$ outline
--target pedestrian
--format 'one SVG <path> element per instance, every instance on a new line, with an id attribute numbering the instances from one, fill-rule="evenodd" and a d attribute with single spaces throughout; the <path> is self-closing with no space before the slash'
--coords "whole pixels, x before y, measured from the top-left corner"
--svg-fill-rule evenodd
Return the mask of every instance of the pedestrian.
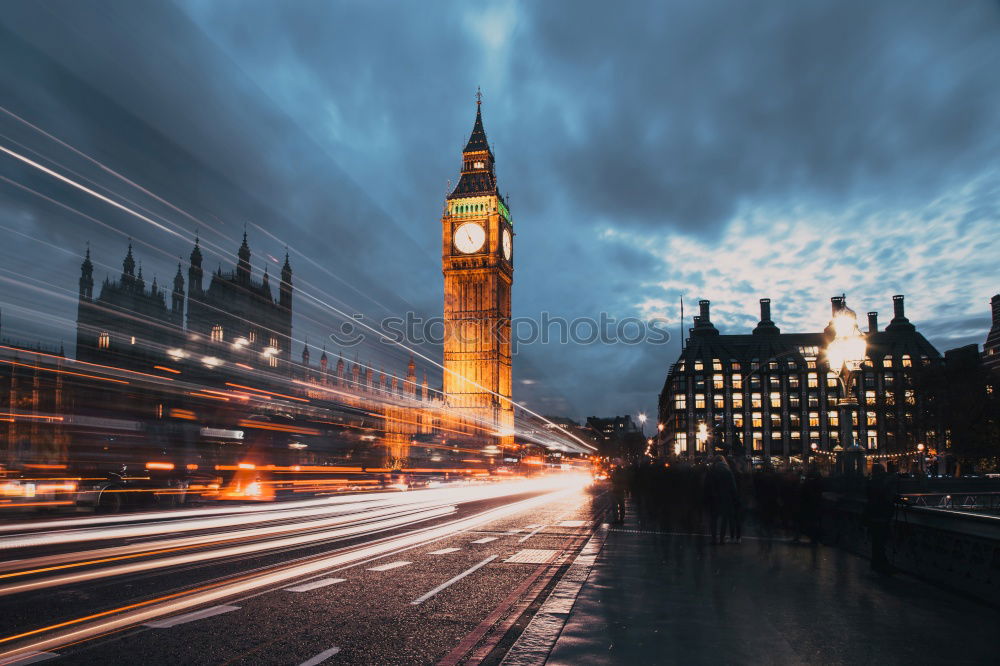
<path id="1" fill-rule="evenodd" d="M 706 507 L 709 513 L 711 542 L 720 544 L 724 543 L 726 532 L 735 519 L 737 495 L 736 483 L 732 471 L 723 456 L 717 455 L 708 471 L 705 481 L 705 493 Z"/>
<path id="2" fill-rule="evenodd" d="M 624 521 L 625 515 L 625 504 L 626 496 L 629 486 L 629 476 L 622 465 L 616 465 L 611 474 L 611 483 L 615 506 L 615 522 L 621 525 Z"/>
<path id="3" fill-rule="evenodd" d="M 867 485 L 867 502 L 865 516 L 871 541 L 871 571 L 882 574 L 892 574 L 894 570 L 886 555 L 886 547 L 888 541 L 896 496 L 896 488 L 893 476 L 887 473 L 885 468 L 880 462 L 872 465 L 872 474 Z"/>

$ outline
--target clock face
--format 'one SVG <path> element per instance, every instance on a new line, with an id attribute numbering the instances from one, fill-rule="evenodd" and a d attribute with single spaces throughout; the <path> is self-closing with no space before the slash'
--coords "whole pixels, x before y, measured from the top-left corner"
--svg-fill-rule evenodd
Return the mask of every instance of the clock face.
<path id="1" fill-rule="evenodd" d="M 484 245 L 486 238 L 485 231 L 482 226 L 474 222 L 467 222 L 462 224 L 455 230 L 454 237 L 454 243 L 456 248 L 460 251 L 467 254 L 473 253 L 479 251 Z"/>
<path id="2" fill-rule="evenodd" d="M 512 238 L 509 229 L 504 229 L 502 236 L 502 249 L 504 257 L 506 260 L 510 261 L 512 253 Z"/>

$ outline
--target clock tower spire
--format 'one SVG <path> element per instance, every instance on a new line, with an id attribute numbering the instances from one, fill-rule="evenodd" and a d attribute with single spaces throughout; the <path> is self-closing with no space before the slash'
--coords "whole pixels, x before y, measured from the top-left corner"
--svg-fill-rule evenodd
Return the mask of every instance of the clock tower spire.
<path id="1" fill-rule="evenodd" d="M 442 263 L 444 278 L 444 315 L 445 327 L 444 360 L 444 391 L 451 411 L 461 423 L 463 430 L 485 445 L 512 446 L 514 425 L 510 343 L 511 315 L 511 287 L 513 279 L 513 225 L 510 213 L 497 187 L 493 154 L 487 140 L 482 118 L 481 93 L 477 91 L 477 108 L 472 132 L 463 152 L 461 176 L 455 188 L 447 198 L 442 224 Z"/>

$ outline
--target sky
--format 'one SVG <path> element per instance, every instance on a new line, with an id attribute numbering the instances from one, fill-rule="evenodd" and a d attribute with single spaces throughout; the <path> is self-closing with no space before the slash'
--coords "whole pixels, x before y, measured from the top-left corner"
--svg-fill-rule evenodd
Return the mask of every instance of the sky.
<path id="1" fill-rule="evenodd" d="M 0 153 L 0 304 L 4 337 L 73 347 L 79 263 L 89 241 L 97 280 L 117 275 L 130 237 L 146 278 L 167 286 L 199 233 L 209 267 L 231 269 L 245 227 L 256 270 L 277 274 L 287 245 L 297 285 L 294 337 L 317 348 L 354 312 L 375 323 L 387 316 L 440 317 L 442 302 L 440 219 L 445 195 L 457 178 L 481 86 L 484 122 L 515 224 L 514 318 L 661 318 L 673 337 L 667 342 L 522 345 L 514 361 L 514 400 L 546 415 L 581 417 L 655 411 L 656 396 L 679 349 L 681 296 L 689 319 L 698 299 L 711 299 L 713 321 L 724 333 L 748 332 L 758 320 L 758 298 L 771 298 L 773 319 L 786 332 L 821 330 L 829 317 L 829 297 L 843 293 L 857 312 L 878 311 L 887 323 L 894 293 L 906 294 L 907 315 L 940 351 L 986 339 L 990 297 L 999 291 L 1000 203 L 1000 4 L 883 2 L 366 2 L 228 0 L 161 2 L 7 1 L 0 19 L 0 145 L 142 215 L 138 217 L 6 153 Z M 410 352 L 371 340 L 343 353 L 400 374 Z M 441 373 L 421 359 L 433 386 Z M 420 352 L 439 359 L 440 349 L 428 343 Z"/>

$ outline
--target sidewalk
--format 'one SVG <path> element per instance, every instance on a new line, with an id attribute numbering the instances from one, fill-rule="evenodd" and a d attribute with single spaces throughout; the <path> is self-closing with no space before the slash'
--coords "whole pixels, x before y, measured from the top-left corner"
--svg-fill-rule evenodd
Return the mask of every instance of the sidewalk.
<path id="1" fill-rule="evenodd" d="M 631 512 L 624 526 L 612 526 L 548 659 L 548 664 L 731 664 L 754 663 L 799 664 L 854 664 L 995 663 L 1000 656 L 1000 611 L 904 576 L 885 578 L 870 574 L 867 560 L 830 547 L 793 544 L 787 540 L 744 539 L 743 544 L 709 545 L 706 536 L 641 531 Z"/>

